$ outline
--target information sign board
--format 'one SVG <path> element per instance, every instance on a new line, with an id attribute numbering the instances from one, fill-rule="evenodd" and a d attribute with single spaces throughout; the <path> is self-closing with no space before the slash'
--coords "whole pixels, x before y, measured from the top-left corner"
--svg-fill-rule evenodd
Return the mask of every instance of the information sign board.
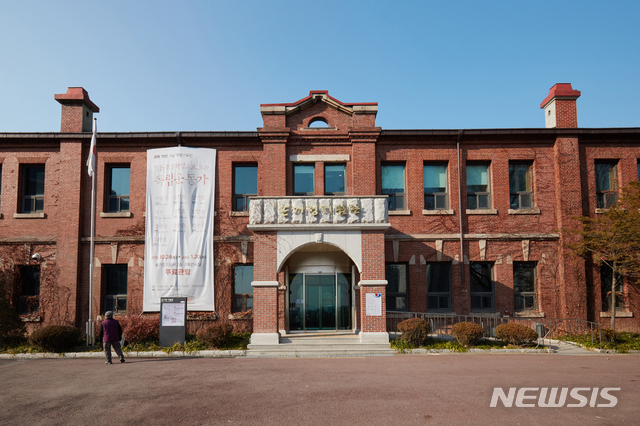
<path id="1" fill-rule="evenodd" d="M 160 301 L 161 310 L 160 327 L 159 334 L 160 346 L 167 347 L 171 346 L 175 343 L 184 344 L 186 335 L 187 307 L 187 297 L 163 297 Z"/>

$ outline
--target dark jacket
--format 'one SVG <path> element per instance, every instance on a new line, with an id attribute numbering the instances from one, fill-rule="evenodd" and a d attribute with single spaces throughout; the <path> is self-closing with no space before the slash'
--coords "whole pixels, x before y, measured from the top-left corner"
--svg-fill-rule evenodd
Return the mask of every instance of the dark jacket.
<path id="1" fill-rule="evenodd" d="M 103 342 L 111 342 L 120 341 L 122 337 L 122 329 L 118 321 L 114 319 L 104 319 L 101 324 L 98 338 Z"/>

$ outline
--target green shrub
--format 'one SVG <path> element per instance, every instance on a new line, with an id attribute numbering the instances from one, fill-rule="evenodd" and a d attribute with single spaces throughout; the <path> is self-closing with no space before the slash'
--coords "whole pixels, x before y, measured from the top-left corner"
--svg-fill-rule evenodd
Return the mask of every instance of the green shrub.
<path id="1" fill-rule="evenodd" d="M 609 329 L 603 328 L 601 330 L 602 341 L 605 343 L 615 343 L 619 341 L 619 334 L 617 331 Z"/>
<path id="2" fill-rule="evenodd" d="M 444 340 L 435 338 L 431 338 L 424 347 L 427 349 L 434 349 L 441 350 L 446 349 L 452 352 L 466 352 L 468 348 L 466 348 L 455 341 Z"/>
<path id="3" fill-rule="evenodd" d="M 405 351 L 410 350 L 415 348 L 415 346 L 409 342 L 400 338 L 389 341 L 391 342 L 390 343 L 390 348 L 395 350 L 400 353 L 404 353 Z"/>
<path id="4" fill-rule="evenodd" d="M 233 330 L 233 325 L 226 323 L 220 323 L 211 325 L 202 330 L 197 333 L 197 339 L 207 344 L 211 348 L 218 348 L 222 347 L 229 338 Z"/>
<path id="5" fill-rule="evenodd" d="M 126 342 L 135 344 L 152 340 L 157 341 L 159 338 L 159 317 L 153 316 L 130 315 L 132 316 L 120 316 L 116 318 L 122 327 Z"/>
<path id="6" fill-rule="evenodd" d="M 530 328 L 520 324 L 510 323 L 502 324 L 495 328 L 495 337 L 511 345 L 521 346 L 524 345 L 529 345 L 537 340 L 538 336 L 537 332 Z"/>
<path id="7" fill-rule="evenodd" d="M 505 342 L 495 339 L 491 339 L 483 338 L 478 341 L 474 346 L 475 349 L 491 350 L 492 349 L 501 349 L 505 347 Z M 514 347 L 513 345 L 509 345 L 509 347 Z"/>
<path id="8" fill-rule="evenodd" d="M 608 345 L 612 346 L 621 353 L 627 353 L 631 350 L 640 351 L 640 334 L 631 332 L 616 332 L 615 339 L 614 343 L 609 343 Z"/>
<path id="9" fill-rule="evenodd" d="M 602 335 L 602 345 L 600 342 L 598 330 L 594 330 L 593 334 L 589 333 L 582 335 L 575 335 L 569 336 L 568 334 L 560 337 L 561 340 L 576 342 L 587 348 L 591 348 L 614 349 L 621 353 L 626 353 L 632 350 L 640 351 L 640 334 L 631 332 L 613 331 L 609 329 L 601 329 Z"/>
<path id="10" fill-rule="evenodd" d="M 236 325 L 234 323 L 234 327 L 235 332 L 231 333 L 230 337 L 225 342 L 224 346 L 218 348 L 218 349 L 231 350 L 246 350 L 250 340 L 251 333 L 247 332 L 238 333 Z"/>
<path id="11" fill-rule="evenodd" d="M 425 343 L 431 330 L 430 325 L 426 320 L 419 318 L 412 318 L 400 322 L 397 327 L 398 331 L 402 332 L 401 339 L 410 343 L 417 348 Z"/>
<path id="12" fill-rule="evenodd" d="M 29 338 L 30 343 L 35 346 L 37 346 L 49 352 L 63 352 L 71 350 L 80 343 L 80 329 L 70 326 L 49 325 L 35 331 Z"/>
<path id="13" fill-rule="evenodd" d="M 479 339 L 483 336 L 484 332 L 483 328 L 479 324 L 468 322 L 461 322 L 456 324 L 452 328 L 452 334 L 455 340 L 461 345 L 466 346 L 475 344 Z"/>
<path id="14" fill-rule="evenodd" d="M 24 341 L 24 337 L 26 330 L 24 323 L 15 309 L 7 298 L 5 288 L 0 283 L 0 349 L 17 345 Z"/>
<path id="15" fill-rule="evenodd" d="M 188 352 L 192 352 L 197 351 L 206 350 L 207 348 L 205 343 L 197 339 L 195 335 L 191 334 L 187 334 L 184 345 L 176 342 L 172 346 L 163 348 L 162 350 L 168 353 L 177 351 Z"/>

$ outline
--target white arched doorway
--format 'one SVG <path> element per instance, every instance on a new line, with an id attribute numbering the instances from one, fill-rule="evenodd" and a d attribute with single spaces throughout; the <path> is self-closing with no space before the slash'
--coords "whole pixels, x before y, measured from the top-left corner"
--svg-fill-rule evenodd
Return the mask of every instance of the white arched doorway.
<path id="1" fill-rule="evenodd" d="M 356 270 L 355 265 L 348 255 L 339 248 L 329 244 L 310 244 L 300 248 L 289 256 L 284 266 L 287 287 L 285 304 L 287 308 L 285 314 L 287 332 L 293 333 L 314 332 L 324 332 L 352 330 L 356 329 L 355 300 L 355 290 Z"/>

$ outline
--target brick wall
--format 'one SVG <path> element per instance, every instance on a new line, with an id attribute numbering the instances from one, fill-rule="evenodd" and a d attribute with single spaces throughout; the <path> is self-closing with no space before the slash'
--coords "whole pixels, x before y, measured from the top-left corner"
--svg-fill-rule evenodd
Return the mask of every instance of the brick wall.
<path id="1" fill-rule="evenodd" d="M 362 332 L 386 332 L 386 307 L 385 286 L 361 286 L 359 305 L 360 303 L 361 312 L 360 323 Z M 382 295 L 382 316 L 367 316 L 366 311 L 366 294 L 381 293 Z"/>
<path id="2" fill-rule="evenodd" d="M 577 117 L 577 105 L 575 100 L 556 99 L 556 127 L 561 128 L 578 128 Z"/>
<path id="3" fill-rule="evenodd" d="M 320 102 L 289 115 L 263 115 L 264 126 L 254 135 L 201 135 L 182 138 L 183 145 L 218 149 L 215 202 L 217 215 L 215 220 L 216 252 L 226 254 L 216 260 L 216 276 L 227 278 L 216 282 L 216 308 L 221 317 L 230 312 L 233 287 L 229 274 L 235 263 L 255 263 L 255 280 L 284 282 L 284 273 L 276 271 L 275 233 L 253 233 L 247 229 L 248 216 L 232 214 L 233 163 L 258 163 L 258 194 L 268 196 L 292 195 L 291 155 L 351 155 L 346 165 L 346 190 L 349 195 L 373 195 L 381 193 L 380 168 L 382 162 L 400 162 L 406 165 L 407 215 L 390 216 L 391 228 L 385 233 L 363 233 L 363 270 L 359 280 L 384 279 L 384 262 L 407 262 L 409 270 L 409 310 L 426 311 L 426 262 L 452 262 L 452 310 L 461 315 L 470 312 L 469 265 L 464 263 L 458 238 L 461 213 L 465 255 L 469 261 L 494 262 L 496 312 L 513 311 L 513 262 L 524 260 L 522 233 L 548 236 L 529 239 L 529 261 L 536 261 L 539 308 L 547 317 L 567 317 L 587 319 L 608 324 L 608 318 L 601 319 L 599 268 L 571 256 L 565 247 L 568 236 L 553 237 L 563 227 L 571 225 L 573 215 L 596 214 L 594 162 L 598 160 L 616 160 L 619 186 L 638 179 L 637 167 L 640 150 L 637 134 L 632 131 L 570 135 L 566 130 L 577 126 L 576 99 L 556 99 L 557 127 L 566 131 L 557 135 L 553 129 L 530 132 L 467 131 L 461 139 L 462 172 L 458 183 L 457 132 L 446 131 L 394 133 L 375 128 L 375 114 L 347 114 Z M 65 298 L 64 309 L 71 321 L 80 326 L 88 316 L 88 283 L 90 204 L 90 181 L 84 164 L 88 153 L 89 135 L 63 140 L 55 136 L 3 138 L 2 163 L 1 243 L 12 248 L 4 253 L 3 264 L 26 264 L 23 251 L 44 250 L 41 241 L 50 240 L 44 251 L 54 256 L 58 276 L 55 290 Z M 126 263 L 129 267 L 129 312 L 138 313 L 141 309 L 144 256 L 144 213 L 146 209 L 146 149 L 177 145 L 177 139 L 172 134 L 113 136 L 103 134 L 98 139 L 97 202 L 96 234 L 102 241 L 95 248 L 99 264 Z M 131 164 L 130 218 L 103 218 L 106 168 L 111 164 Z M 41 219 L 13 218 L 20 205 L 21 169 L 25 164 L 45 164 L 45 216 Z M 446 162 L 448 166 L 448 188 L 450 215 L 424 215 L 423 166 L 427 162 Z M 466 163 L 485 162 L 490 163 L 491 203 L 496 214 L 466 215 Z M 532 161 L 534 202 L 538 213 L 523 215 L 509 213 L 509 162 Z M 285 329 L 285 292 L 269 287 L 257 290 L 255 301 L 265 300 L 264 322 L 258 325 L 258 331 Z M 63 103 L 61 128 L 65 132 L 81 132 L 86 113 L 81 104 Z M 638 330 L 640 298 L 628 285 L 624 299 L 635 317 L 617 319 L 618 326 Z M 94 313 L 102 312 L 103 292 L 101 267 L 95 268 Z M 323 117 L 335 130 L 303 130 L 314 117 Z M 316 161 L 316 193 L 323 194 L 323 161 Z M 367 291 L 380 292 L 386 290 L 370 287 L 357 293 L 362 304 Z M 362 329 L 373 327 L 363 321 L 363 310 L 357 307 Z M 481 240 L 486 240 L 484 254 L 479 247 Z M 47 259 L 47 268 L 53 268 L 53 259 Z M 44 316 L 43 325 L 55 317 Z M 12 255 L 13 247 L 22 255 Z"/>
<path id="4" fill-rule="evenodd" d="M 257 286 L 253 288 L 254 313 L 253 311 L 253 330 L 257 333 L 276 333 L 278 330 L 278 320 L 279 302 L 278 291 L 277 287 L 271 286 L 267 287 Z M 254 247 L 255 258 L 254 271 L 254 281 L 274 281 L 278 280 L 277 267 L 277 253 L 276 232 L 265 232 L 255 234 Z"/>
<path id="5" fill-rule="evenodd" d="M 76 133 L 83 132 L 84 112 L 84 108 L 82 104 L 62 104 L 61 128 L 61 132 Z"/>
<path id="6" fill-rule="evenodd" d="M 254 295 L 253 331 L 256 333 L 276 333 L 278 330 L 277 326 L 278 308 L 277 288 L 271 287 L 254 287 Z"/>
<path id="7" fill-rule="evenodd" d="M 386 286 L 382 285 L 360 285 L 360 324 L 362 332 L 382 332 L 386 331 Z M 385 280 L 384 247 L 384 233 L 380 231 L 362 231 L 362 245 L 363 249 L 362 258 L 362 272 L 360 276 L 360 280 Z M 367 316 L 366 309 L 366 295 L 371 293 L 378 293 L 382 294 L 382 316 Z"/>
<path id="8" fill-rule="evenodd" d="M 556 211 L 558 230 L 567 227 L 575 227 L 577 222 L 571 218 L 583 214 L 582 205 L 583 199 L 582 195 L 578 139 L 574 138 L 558 138 L 554 146 L 555 166 Z M 558 248 L 559 253 L 558 278 L 564 284 L 559 292 L 560 296 L 560 316 L 566 318 L 586 318 L 587 308 L 584 261 L 571 256 L 571 251 L 565 246 L 578 237 L 561 233 Z"/>
<path id="9" fill-rule="evenodd" d="M 283 143 L 264 143 L 262 160 L 258 170 L 261 186 L 258 187 L 259 195 L 268 196 L 277 196 L 287 192 L 287 170 L 286 145 Z"/>

